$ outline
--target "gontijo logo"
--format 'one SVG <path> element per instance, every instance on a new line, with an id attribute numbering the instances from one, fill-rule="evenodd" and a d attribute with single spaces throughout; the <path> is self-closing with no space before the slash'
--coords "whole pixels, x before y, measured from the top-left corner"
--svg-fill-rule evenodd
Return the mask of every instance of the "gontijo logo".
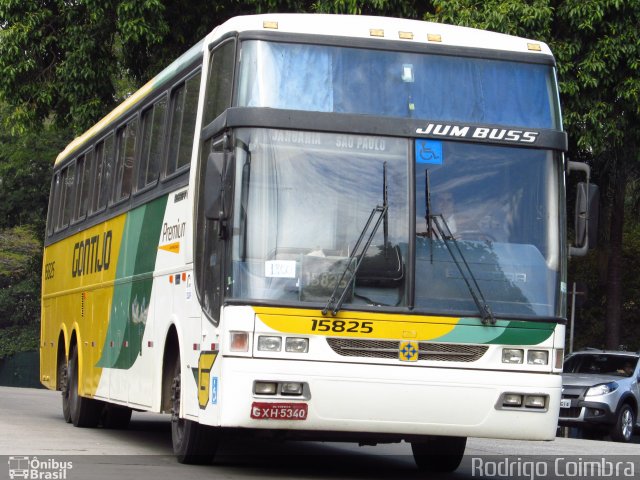
<path id="1" fill-rule="evenodd" d="M 101 235 L 95 235 L 75 243 L 72 258 L 72 277 L 86 275 L 100 272 L 103 270 L 108 270 L 110 265 L 112 240 L 113 235 L 111 229 Z"/>
<path id="2" fill-rule="evenodd" d="M 27 456 L 10 456 L 8 460 L 9 470 L 9 476 L 12 480 L 18 478 L 44 480 L 63 480 L 67 479 L 67 471 L 73 468 L 72 461 L 60 461 L 55 459 L 49 458 L 45 460 L 40 460 L 36 457 L 31 458 Z"/>

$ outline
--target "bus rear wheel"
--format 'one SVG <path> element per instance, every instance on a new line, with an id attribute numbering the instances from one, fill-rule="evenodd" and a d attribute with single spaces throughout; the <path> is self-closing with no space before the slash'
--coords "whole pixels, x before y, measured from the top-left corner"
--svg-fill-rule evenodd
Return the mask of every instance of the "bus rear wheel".
<path id="1" fill-rule="evenodd" d="M 171 389 L 171 427 L 172 441 L 174 453 L 180 463 L 189 464 L 209 464 L 213 461 L 217 448 L 219 439 L 217 430 L 215 428 L 199 424 L 199 423 L 186 419 L 180 417 L 181 395 L 181 380 L 180 359 L 177 358 L 174 368 L 174 372 Z"/>
<path id="2" fill-rule="evenodd" d="M 68 366 L 64 358 L 58 363 L 58 384 L 60 388 L 61 392 L 62 400 L 62 405 L 63 417 L 66 423 L 71 423 L 70 405 L 69 398 Z"/>
<path id="3" fill-rule="evenodd" d="M 429 436 L 411 443 L 412 452 L 417 466 L 422 472 L 437 473 L 452 472 L 456 470 L 460 464 L 462 460 L 466 446 L 466 437 Z"/>
<path id="4" fill-rule="evenodd" d="M 70 419 L 74 426 L 79 427 L 94 427 L 98 424 L 103 406 L 103 403 L 97 400 L 83 397 L 78 394 L 78 358 L 77 347 L 74 346 L 71 352 L 68 371 L 68 398 Z"/>

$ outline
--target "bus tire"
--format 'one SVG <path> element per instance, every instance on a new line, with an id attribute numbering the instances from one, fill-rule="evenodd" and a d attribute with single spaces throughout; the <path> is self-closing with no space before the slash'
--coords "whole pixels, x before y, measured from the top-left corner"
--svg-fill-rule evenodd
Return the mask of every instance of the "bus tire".
<path id="1" fill-rule="evenodd" d="M 417 441 L 412 441 L 411 444 L 412 451 L 416 464 L 421 471 L 431 473 L 442 473 L 455 471 L 461 463 L 464 453 L 467 441 L 466 437 L 430 436 Z"/>
<path id="2" fill-rule="evenodd" d="M 132 414 L 132 408 L 111 404 L 106 404 L 102 411 L 100 422 L 104 429 L 126 429 L 130 422 Z"/>
<path id="3" fill-rule="evenodd" d="M 60 387 L 62 399 L 62 409 L 63 417 L 66 423 L 71 423 L 71 418 L 69 396 L 68 368 L 68 366 L 65 359 L 63 358 L 58 365 L 58 383 Z"/>
<path id="4" fill-rule="evenodd" d="M 171 431 L 173 450 L 179 463 L 188 464 L 208 464 L 212 463 L 218 444 L 218 433 L 215 428 L 199 424 L 199 423 L 186 419 L 180 417 L 181 387 L 181 381 L 180 358 L 175 360 L 173 379 L 171 389 Z"/>
<path id="5" fill-rule="evenodd" d="M 79 383 L 78 378 L 78 358 L 77 347 L 73 346 L 71 352 L 68 371 L 69 375 L 68 397 L 70 414 L 71 421 L 75 427 L 94 427 L 98 425 L 100 418 L 103 403 L 94 399 L 86 398 L 79 395 L 78 390 Z"/>

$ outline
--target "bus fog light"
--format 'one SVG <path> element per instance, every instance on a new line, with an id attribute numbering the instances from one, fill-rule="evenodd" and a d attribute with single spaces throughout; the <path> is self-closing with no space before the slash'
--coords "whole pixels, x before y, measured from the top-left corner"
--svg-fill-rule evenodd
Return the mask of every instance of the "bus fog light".
<path id="1" fill-rule="evenodd" d="M 287 337 L 285 341 L 285 351 L 293 353 L 307 353 L 309 348 L 309 342 L 308 338 Z"/>
<path id="2" fill-rule="evenodd" d="M 523 364 L 524 351 L 519 349 L 503 349 L 502 354 L 502 363 L 513 364 Z"/>
<path id="3" fill-rule="evenodd" d="M 248 332 L 231 331 L 230 334 L 230 351 L 235 352 L 248 352 L 249 348 L 249 336 Z"/>
<path id="4" fill-rule="evenodd" d="M 303 391 L 303 384 L 298 382 L 286 382 L 281 384 L 281 391 L 282 395 L 294 395 L 298 396 L 302 395 Z"/>
<path id="5" fill-rule="evenodd" d="M 505 394 L 503 398 L 503 406 L 514 407 L 520 407 L 522 404 L 522 395 L 516 394 Z"/>
<path id="6" fill-rule="evenodd" d="M 280 352 L 282 347 L 282 338 L 277 336 L 258 336 L 258 345 L 257 347 L 258 351 L 276 352 Z"/>
<path id="7" fill-rule="evenodd" d="M 548 351 L 540 350 L 529 350 L 527 353 L 527 363 L 530 365 L 547 365 L 549 360 L 549 355 Z"/>
<path id="8" fill-rule="evenodd" d="M 541 409 L 545 408 L 546 404 L 546 395 L 525 395 L 525 407 Z"/>
<path id="9" fill-rule="evenodd" d="M 267 395 L 275 395 L 277 391 L 277 382 L 268 382 L 256 381 L 254 384 L 254 394 Z"/>

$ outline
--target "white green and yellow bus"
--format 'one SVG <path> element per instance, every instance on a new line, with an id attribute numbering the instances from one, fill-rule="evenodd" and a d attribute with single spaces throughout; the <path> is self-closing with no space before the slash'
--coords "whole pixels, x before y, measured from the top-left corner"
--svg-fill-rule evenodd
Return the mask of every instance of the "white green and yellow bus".
<path id="1" fill-rule="evenodd" d="M 56 159 L 48 213 L 43 272 L 41 351 L 41 381 L 47 388 L 61 390 L 64 418 L 78 427 L 126 427 L 132 410 L 170 413 L 174 451 L 182 462 L 210 461 L 228 432 L 368 443 L 409 441 L 418 466 L 427 470 L 454 470 L 462 459 L 467 437 L 550 440 L 556 435 L 566 319 L 568 245 L 566 241 L 565 183 L 567 138 L 562 128 L 554 58 L 545 43 L 489 32 L 418 21 L 377 17 L 285 14 L 236 17 L 221 25 L 64 150 Z"/>

